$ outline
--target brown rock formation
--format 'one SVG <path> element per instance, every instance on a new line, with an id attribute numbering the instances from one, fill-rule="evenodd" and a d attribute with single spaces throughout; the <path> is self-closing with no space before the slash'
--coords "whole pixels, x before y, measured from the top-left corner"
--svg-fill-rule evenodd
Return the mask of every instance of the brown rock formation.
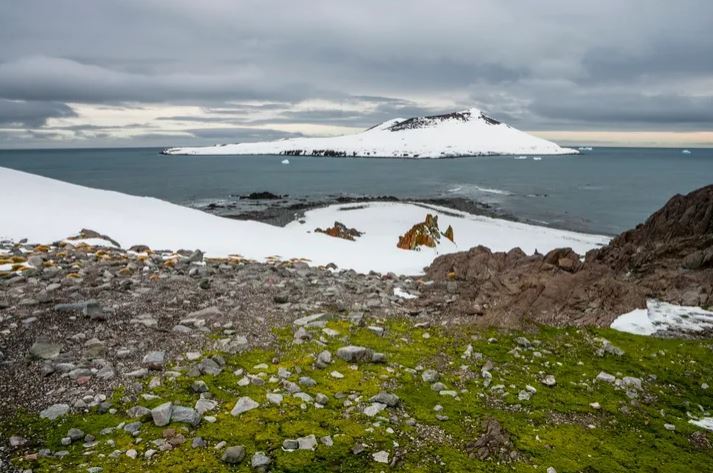
<path id="1" fill-rule="evenodd" d="M 333 237 L 340 238 L 352 241 L 364 234 L 354 228 L 349 228 L 345 225 L 335 220 L 334 225 L 335 226 L 324 229 L 319 228 L 315 229 L 315 232 L 324 233 L 328 235 Z"/>
<path id="2" fill-rule="evenodd" d="M 450 225 L 445 232 L 441 233 L 438 223 L 438 217 L 428 213 L 424 221 L 415 225 L 403 235 L 399 237 L 397 245 L 398 248 L 410 250 L 418 250 L 421 246 L 434 247 L 439 243 L 441 235 L 453 242 L 454 238 L 453 230 Z"/>
<path id="3" fill-rule="evenodd" d="M 713 186 L 708 186 L 684 196 L 677 195 L 643 224 L 616 237 L 606 247 L 590 251 L 584 260 L 569 248 L 553 250 L 546 255 L 527 256 L 519 248 L 506 253 L 495 253 L 481 246 L 468 251 L 438 257 L 427 270 L 427 276 L 437 282 L 425 290 L 424 304 L 435 304 L 449 297 L 443 293 L 456 294 L 455 300 L 443 305 L 443 311 L 453 316 L 474 315 L 484 324 L 519 326 L 529 322 L 569 325 L 594 324 L 608 326 L 617 315 L 643 307 L 648 296 L 673 303 L 706 307 L 713 305 Z"/>

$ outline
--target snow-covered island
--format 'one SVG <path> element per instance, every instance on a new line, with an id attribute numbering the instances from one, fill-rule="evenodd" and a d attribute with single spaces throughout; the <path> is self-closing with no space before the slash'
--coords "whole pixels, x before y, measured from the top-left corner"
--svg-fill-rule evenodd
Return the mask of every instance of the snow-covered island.
<path id="1" fill-rule="evenodd" d="M 203 147 L 184 147 L 168 148 L 162 152 L 167 155 L 293 155 L 341 157 L 443 158 L 450 157 L 530 154 L 547 155 L 579 154 L 577 150 L 562 147 L 550 141 L 533 136 L 492 118 L 475 107 L 468 110 L 440 115 L 389 120 L 357 134 L 322 138 L 293 138 L 267 142 L 227 144 Z"/>

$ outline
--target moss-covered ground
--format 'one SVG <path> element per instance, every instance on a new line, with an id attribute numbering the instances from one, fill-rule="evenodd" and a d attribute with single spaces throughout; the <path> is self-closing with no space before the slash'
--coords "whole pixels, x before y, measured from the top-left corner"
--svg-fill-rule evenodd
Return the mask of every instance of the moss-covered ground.
<path id="1" fill-rule="evenodd" d="M 22 435 L 31 441 L 13 454 L 15 466 L 39 471 L 85 471 L 90 467 L 101 467 L 104 472 L 190 472 L 251 471 L 250 456 L 260 450 L 272 458 L 271 472 L 374 471 L 484 471 L 544 472 L 551 466 L 558 472 L 713 472 L 713 451 L 705 445 L 713 437 L 688 421 L 713 411 L 713 380 L 713 351 L 711 341 L 655 339 L 599 329 L 542 327 L 527 334 L 460 326 L 456 328 L 417 327 L 409 320 L 391 320 L 381 323 L 384 334 L 337 319 L 326 324 L 339 335 L 325 335 L 320 327 L 309 328 L 314 340 L 295 345 L 291 328 L 278 329 L 276 346 L 233 355 L 223 354 L 227 366 L 218 376 L 187 377 L 188 361 L 171 368 L 185 373 L 174 379 L 165 376 L 160 387 L 149 389 L 147 380 L 143 392 L 158 396 L 152 400 L 117 392 L 112 400 L 116 413 L 75 413 L 51 422 L 23 412 L 0 422 L 1 436 Z M 147 459 L 143 455 L 165 430 L 145 421 L 137 438 L 119 429 L 102 436 L 100 430 L 130 421 L 125 410 L 138 404 L 150 408 L 167 401 L 192 407 L 200 396 L 190 388 L 195 379 L 204 380 L 218 405 L 214 424 L 205 420 L 197 427 L 174 423 L 169 426 L 186 437 L 186 443 Z M 292 371 L 291 381 L 307 375 L 318 383 L 302 390 L 314 396 L 319 392 L 330 397 L 323 409 L 286 394 L 280 406 L 266 402 L 266 392 L 281 390 L 275 379 L 280 367 Z M 485 419 L 496 419 L 508 434 L 514 456 L 496 455 L 481 461 L 473 444 L 482 435 Z M 387 362 L 352 365 L 336 357 L 325 370 L 314 367 L 316 354 L 326 349 L 334 354 L 340 346 L 361 345 L 386 354 Z M 370 418 L 361 411 L 380 390 L 398 394 L 401 404 Z M 331 435 L 333 446 L 319 443 L 314 451 L 283 451 L 282 441 L 312 434 L 318 438 Z M 240 465 L 230 466 L 220 461 L 223 450 L 214 448 L 221 441 L 246 447 L 247 457 Z M 73 426 L 97 437 L 98 444 L 87 449 L 81 440 L 65 447 L 59 442 Z M 601 370 L 620 378 L 628 376 L 642 379 L 641 389 L 621 387 L 594 379 Z M 440 394 L 421 378 L 422 369 L 435 369 L 448 390 L 456 391 L 457 397 Z M 240 396 L 251 396 L 261 407 L 234 417 L 229 413 Z M 238 370 L 263 377 L 265 384 L 240 387 Z M 68 452 L 63 458 L 25 456 L 43 448 Z M 602 338 L 623 350 L 624 354 L 601 353 Z M 529 400 L 520 400 L 518 394 L 529 385 L 537 390 Z M 389 452 L 389 464 L 375 462 L 373 452 Z M 481 370 L 487 362 L 493 380 L 486 388 Z M 191 439 L 200 436 L 208 446 L 192 449 Z M 541 381 L 547 374 L 556 377 L 555 386 L 545 386 Z M 523 348 L 516 338 L 525 336 L 533 345 Z M 124 452 L 136 449 L 139 457 L 131 459 Z M 330 372 L 338 371 L 345 376 L 337 380 Z M 364 446 L 359 454 L 352 450 L 358 443 Z M 474 355 L 463 357 L 469 344 Z"/>

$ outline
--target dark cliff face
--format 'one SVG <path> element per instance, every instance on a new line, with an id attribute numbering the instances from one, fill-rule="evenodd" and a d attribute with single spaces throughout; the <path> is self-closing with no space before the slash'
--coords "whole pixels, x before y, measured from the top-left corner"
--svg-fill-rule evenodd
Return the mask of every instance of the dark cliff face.
<path id="1" fill-rule="evenodd" d="M 530 321 L 540 323 L 609 325 L 617 315 L 645 306 L 646 298 L 656 298 L 673 303 L 706 307 L 713 306 L 713 186 L 707 186 L 684 196 L 677 195 L 642 224 L 616 237 L 606 247 L 588 252 L 584 261 L 570 249 L 554 250 L 546 255 L 527 256 L 518 249 L 505 253 L 493 253 L 486 248 L 476 247 L 469 251 L 438 257 L 427 270 L 427 275 L 436 282 L 427 294 L 436 303 L 448 286 L 459 296 L 443 309 L 454 315 L 474 314 L 487 324 L 518 326 Z"/>

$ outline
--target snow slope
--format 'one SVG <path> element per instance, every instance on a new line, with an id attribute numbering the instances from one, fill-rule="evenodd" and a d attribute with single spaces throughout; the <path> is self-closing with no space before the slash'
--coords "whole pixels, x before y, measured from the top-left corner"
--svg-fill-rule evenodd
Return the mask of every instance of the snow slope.
<path id="1" fill-rule="evenodd" d="M 109 236 L 125 248 L 142 243 L 154 249 L 202 249 L 207 256 L 220 257 L 237 254 L 250 259 L 263 260 L 274 255 L 283 259 L 305 258 L 317 265 L 336 264 L 339 268 L 367 272 L 371 270 L 404 274 L 419 274 L 437 255 L 467 249 L 481 243 L 495 250 L 508 250 L 517 245 L 530 254 L 536 249 L 545 252 L 557 247 L 568 246 L 581 253 L 607 243 L 608 237 L 583 234 L 470 215 L 438 208 L 425 208 L 418 205 L 401 203 L 372 203 L 364 205 L 337 205 L 308 212 L 303 223 L 294 222 L 283 228 L 252 221 L 239 221 L 216 216 L 156 199 L 88 188 L 0 167 L 0 186 L 3 196 L 0 200 L 0 239 L 18 240 L 26 238 L 31 242 L 46 243 L 61 240 L 86 228 Z M 444 229 L 450 224 L 454 227 L 456 245 L 446 241 L 437 248 L 420 251 L 401 250 L 396 247 L 398 236 L 404 233 L 414 224 L 422 221 L 428 211 L 437 215 Z M 316 227 L 332 226 L 335 219 L 366 233 L 354 242 L 312 232 Z"/>
<path id="2" fill-rule="evenodd" d="M 294 138 L 268 142 L 245 143 L 198 147 L 171 148 L 164 150 L 164 155 L 292 155 L 429 158 L 488 155 L 539 154 L 548 155 L 577 154 L 577 150 L 561 147 L 554 143 L 525 133 L 489 117 L 479 110 L 474 108 L 465 111 L 435 116 L 390 120 L 358 134 L 323 138 Z"/>

